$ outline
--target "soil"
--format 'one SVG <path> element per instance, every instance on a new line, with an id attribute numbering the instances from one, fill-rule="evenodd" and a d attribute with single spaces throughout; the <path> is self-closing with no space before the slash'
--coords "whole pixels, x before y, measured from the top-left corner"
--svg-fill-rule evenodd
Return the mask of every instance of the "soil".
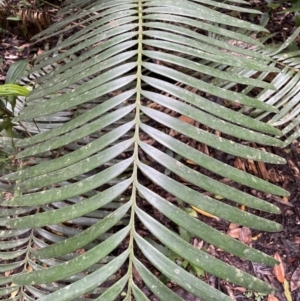
<path id="1" fill-rule="evenodd" d="M 243 239 L 254 247 L 272 256 L 276 253 L 282 259 L 286 279 L 290 286 L 293 301 L 300 300 L 300 208 L 299 204 L 300 190 L 300 174 L 299 170 L 300 152 L 298 140 L 284 149 L 274 149 L 270 150 L 287 159 L 287 165 L 278 166 L 266 165 L 264 170 L 269 177 L 270 181 L 284 188 L 290 192 L 290 197 L 282 199 L 269 195 L 264 195 L 255 191 L 251 192 L 277 205 L 283 213 L 279 215 L 260 215 L 283 225 L 283 231 L 278 233 L 263 233 L 246 229 L 234 230 L 235 226 L 225 222 L 208 217 L 199 214 L 199 218 L 214 227 L 226 233 L 230 231 L 231 235 L 237 235 L 237 239 Z M 30 31 L 25 36 L 21 26 L 14 21 L 7 23 L 7 27 L 3 29 L 3 23 L 0 39 L 0 57 L 3 61 L 0 67 L 0 84 L 5 83 L 5 75 L 10 65 L 18 60 L 25 59 L 30 61 L 43 49 L 45 45 L 34 44 L 29 41 Z M 270 283 L 278 289 L 276 296 L 279 301 L 289 301 L 284 294 L 283 284 L 278 281 L 273 268 L 241 260 L 194 238 L 190 241 L 197 247 L 203 247 L 210 253 L 226 262 Z M 260 301 L 265 300 L 272 301 L 271 296 L 262 296 L 255 293 L 248 292 L 241 287 L 237 287 L 208 275 L 201 277 L 211 285 L 231 296 L 237 301 Z M 282 42 L 292 33 L 295 27 L 293 14 L 288 13 L 277 16 L 276 11 L 271 11 L 272 16 L 267 27 L 272 33 L 279 32 L 272 38 L 272 42 Z M 190 301 L 200 300 L 175 285 L 170 284 L 171 288 L 185 300 Z M 268 9 L 264 1 L 253 0 L 249 1 L 253 8 L 259 8 L 267 14 Z M 57 9 L 52 6 L 44 8 L 49 11 L 52 18 Z M 153 301 L 155 299 L 145 287 L 144 291 Z M 153 215 L 160 220 L 159 213 L 151 211 Z M 253 18 L 254 22 L 259 22 L 259 18 Z M 221 158 L 225 161 L 232 159 Z"/>

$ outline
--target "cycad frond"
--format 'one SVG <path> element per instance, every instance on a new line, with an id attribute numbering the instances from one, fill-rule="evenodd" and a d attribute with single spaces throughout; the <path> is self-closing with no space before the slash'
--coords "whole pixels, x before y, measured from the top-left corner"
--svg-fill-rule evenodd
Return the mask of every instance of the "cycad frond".
<path id="1" fill-rule="evenodd" d="M 145 285 L 161 300 L 183 300 L 153 275 L 153 267 L 188 291 L 208 301 L 231 299 L 183 269 L 164 254 L 161 249 L 145 239 L 142 234 L 146 231 L 165 247 L 196 266 L 227 281 L 261 292 L 271 292 L 273 287 L 193 247 L 175 232 L 180 228 L 186 229 L 189 233 L 241 258 L 272 265 L 276 260 L 216 230 L 185 212 L 184 207 L 192 205 L 228 221 L 265 231 L 280 231 L 280 225 L 239 209 L 232 202 L 270 213 L 281 213 L 277 207 L 218 180 L 223 178 L 265 192 L 284 196 L 288 193 L 281 188 L 237 169 L 199 150 L 202 145 L 209 146 L 217 152 L 259 161 L 280 164 L 284 163 L 283 158 L 249 146 L 245 141 L 280 147 L 284 144 L 275 137 L 283 134 L 275 127 L 224 105 L 223 100 L 239 103 L 242 108 L 280 114 L 277 108 L 240 90 L 235 91 L 232 87 L 243 86 L 272 90 L 276 85 L 248 75 L 259 72 L 266 73 L 279 71 L 269 54 L 240 47 L 227 42 L 233 39 L 262 48 L 258 41 L 248 35 L 263 28 L 226 15 L 228 11 L 254 12 L 236 5 L 245 1 L 229 1 L 225 4 L 218 1 L 162 0 L 83 0 L 70 2 L 63 11 L 68 13 L 62 20 L 44 32 L 40 39 L 63 35 L 58 45 L 39 56 L 33 71 L 41 76 L 15 121 L 29 122 L 33 128 L 36 122 L 44 128 L 39 134 L 17 141 L 19 170 L 6 176 L 7 181 L 15 181 L 14 197 L 8 196 L 0 205 L 7 214 L 0 219 L 2 227 L 0 247 L 6 251 L 0 257 L 7 262 L 2 271 L 16 271 L 5 278 L 0 278 L 3 288 L 0 292 L 7 299 L 13 291 L 18 298 L 46 300 L 113 300 L 122 293 L 126 300 L 149 300 L 135 282 L 134 275 L 138 272 Z M 175 227 L 171 230 L 161 221 L 154 219 L 146 208 L 159 211 Z M 223 202 L 203 193 L 204 191 L 223 197 Z M 48 127 L 53 121 L 57 116 L 59 123 Z M 55 69 L 49 73 L 44 70 L 51 67 Z M 191 161 L 195 169 L 188 166 Z"/>

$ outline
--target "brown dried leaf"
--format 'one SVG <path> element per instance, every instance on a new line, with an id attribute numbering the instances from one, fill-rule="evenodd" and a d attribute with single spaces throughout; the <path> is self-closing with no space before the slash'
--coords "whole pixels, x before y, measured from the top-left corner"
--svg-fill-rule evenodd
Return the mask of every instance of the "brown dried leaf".
<path id="1" fill-rule="evenodd" d="M 275 275 L 277 279 L 280 283 L 284 283 L 285 277 L 285 272 L 281 257 L 280 256 L 278 252 L 277 251 L 274 255 L 274 258 L 281 263 L 278 263 L 280 264 L 274 266 L 274 270 L 273 270 Z"/>
<path id="2" fill-rule="evenodd" d="M 291 283 L 291 291 L 293 291 L 300 288 L 300 265 L 293 273 L 290 281 Z"/>
<path id="3" fill-rule="evenodd" d="M 11 271 L 6 271 L 4 274 L 5 277 L 8 277 L 11 273 Z"/>
<path id="4" fill-rule="evenodd" d="M 296 244 L 300 244 L 300 237 L 295 236 L 297 237 L 294 238 L 294 241 Z"/>
<path id="5" fill-rule="evenodd" d="M 240 232 L 239 239 L 242 242 L 248 245 L 250 245 L 252 240 L 252 234 L 250 229 L 246 227 L 242 227 Z"/>
<path id="6" fill-rule="evenodd" d="M 30 43 L 26 43 L 26 44 L 21 45 L 17 48 L 22 49 L 32 46 L 31 45 Z"/>
<path id="7" fill-rule="evenodd" d="M 202 240 L 200 240 L 196 238 L 193 240 L 193 245 L 196 249 L 201 250 L 204 244 L 204 241 Z"/>
<path id="8" fill-rule="evenodd" d="M 202 152 L 207 155 L 210 156 L 210 153 L 208 148 L 207 145 L 203 145 L 202 148 Z"/>
<path id="9" fill-rule="evenodd" d="M 248 170 L 249 169 L 251 170 L 253 174 L 257 176 L 258 174 L 258 172 L 255 164 L 253 160 L 248 159 L 247 162 L 248 166 Z"/>
<path id="10" fill-rule="evenodd" d="M 284 199 L 277 196 L 272 195 L 270 198 L 271 199 L 277 202 L 286 206 L 293 207 L 295 206 L 293 204 L 289 202 L 284 200 Z"/>
<path id="11" fill-rule="evenodd" d="M 241 103 L 237 102 L 233 102 L 231 105 L 231 108 L 234 109 L 238 109 L 242 107 Z"/>
<path id="12" fill-rule="evenodd" d="M 26 268 L 28 272 L 32 272 L 33 270 L 34 269 L 30 266 L 26 266 L 28 267 Z"/>
<path id="13" fill-rule="evenodd" d="M 217 255 L 216 249 L 213 245 L 209 245 L 209 246 L 206 250 L 207 253 L 211 255 L 216 257 Z"/>
<path id="14" fill-rule="evenodd" d="M 194 125 L 195 121 L 196 120 L 191 119 L 191 118 L 184 115 L 181 115 L 179 118 L 180 121 L 193 125 Z"/>
<path id="15" fill-rule="evenodd" d="M 280 301 L 273 295 L 268 295 L 268 297 L 267 301 Z"/>
<path id="16" fill-rule="evenodd" d="M 13 194 L 9 192 L 8 192 L 4 194 L 4 198 L 5 200 L 9 200 L 13 198 Z"/>
<path id="17" fill-rule="evenodd" d="M 79 249 L 75 252 L 80 255 L 81 255 L 85 253 L 86 252 L 85 249 Z"/>
<path id="18" fill-rule="evenodd" d="M 263 179 L 268 180 L 269 178 L 269 174 L 265 166 L 265 163 L 263 162 L 257 162 L 258 167 Z"/>
<path id="19" fill-rule="evenodd" d="M 221 132 L 219 131 L 215 131 L 216 136 L 221 137 Z"/>
<path id="20" fill-rule="evenodd" d="M 237 156 L 234 162 L 234 167 L 236 167 L 236 168 L 244 171 L 246 170 L 244 162 L 242 162 L 242 160 L 238 157 Z"/>
<path id="21" fill-rule="evenodd" d="M 143 283 L 143 281 L 139 273 L 136 269 L 134 265 L 132 269 L 132 270 L 134 277 L 135 280 L 140 287 Z"/>
<path id="22" fill-rule="evenodd" d="M 188 124 L 193 125 L 195 124 L 195 120 L 192 119 L 184 115 L 182 115 L 177 119 L 183 122 Z M 170 136 L 173 137 L 177 135 L 178 133 L 178 132 L 172 129 L 169 133 Z"/>
<path id="23" fill-rule="evenodd" d="M 19 287 L 18 289 L 17 286 L 15 283 L 11 283 L 10 287 L 16 286 L 16 287 L 17 289 L 11 293 L 10 297 L 13 298 L 18 294 L 19 291 Z"/>
<path id="24" fill-rule="evenodd" d="M 226 287 L 228 294 L 231 298 L 231 299 L 236 301 L 236 299 L 233 292 L 232 288 L 228 285 L 226 285 Z"/>
<path id="25" fill-rule="evenodd" d="M 198 164 L 190 160 L 186 160 L 186 163 L 193 165 L 197 165 Z"/>
<path id="26" fill-rule="evenodd" d="M 239 227 L 239 224 L 234 223 L 230 223 L 229 228 L 231 230 L 235 229 Z"/>
<path id="27" fill-rule="evenodd" d="M 241 293 L 244 293 L 248 290 L 246 288 L 242 287 L 236 287 L 232 288 L 236 291 L 237 291 Z"/>
<path id="28" fill-rule="evenodd" d="M 252 241 L 252 234 L 250 229 L 246 227 L 241 227 L 243 228 L 234 228 L 227 231 L 227 235 L 228 235 L 231 237 L 235 238 L 248 245 L 250 245 Z"/>
<path id="29" fill-rule="evenodd" d="M 258 234 L 252 237 L 252 241 L 256 241 L 261 235 L 261 233 Z"/>
<path id="30" fill-rule="evenodd" d="M 281 199 L 285 202 L 288 202 L 289 200 L 290 199 L 286 196 L 285 196 Z"/>
<path id="31" fill-rule="evenodd" d="M 241 230 L 241 228 L 234 228 L 236 229 L 232 229 L 228 231 L 227 230 L 227 235 L 229 235 L 231 237 L 239 239 Z"/>
<path id="32" fill-rule="evenodd" d="M 44 50 L 40 49 L 39 49 L 37 53 L 37 55 L 40 55 L 44 53 Z"/>

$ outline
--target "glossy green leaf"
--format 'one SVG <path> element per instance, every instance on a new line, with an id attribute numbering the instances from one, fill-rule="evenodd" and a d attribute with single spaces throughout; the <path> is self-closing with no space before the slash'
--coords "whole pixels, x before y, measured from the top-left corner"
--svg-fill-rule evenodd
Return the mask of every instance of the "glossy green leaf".
<path id="1" fill-rule="evenodd" d="M 143 186 L 139 184 L 138 189 L 141 195 L 153 206 L 171 220 L 181 227 L 182 227 L 194 235 L 234 255 L 256 262 L 260 262 L 266 264 L 273 265 L 277 262 L 273 257 L 269 256 L 242 243 L 207 225 L 201 221 L 192 217 L 184 211 L 179 208 Z"/>
<path id="2" fill-rule="evenodd" d="M 134 296 L 137 301 L 149 301 L 149 300 L 143 292 L 133 283 L 132 286 L 132 291 Z M 124 301 L 127 300 L 129 300 L 128 296 Z"/>
<path id="3" fill-rule="evenodd" d="M 28 95 L 30 91 L 29 92 L 28 88 L 21 86 L 17 84 L 3 84 L 5 85 L 0 85 L 0 96 L 26 96 Z"/>
<path id="4" fill-rule="evenodd" d="M 120 295 L 126 284 L 129 278 L 127 273 L 127 275 L 123 276 L 122 278 L 109 288 L 99 297 L 94 300 L 96 301 L 113 301 Z"/>
<path id="5" fill-rule="evenodd" d="M 12 64 L 11 64 L 7 72 L 5 82 L 6 84 L 10 84 L 14 83 L 20 78 L 23 76 L 28 64 L 27 61 L 23 60 L 21 60 Z"/>
<path id="6" fill-rule="evenodd" d="M 31 284 L 46 283 L 66 278 L 77 273 L 86 269 L 90 266 L 97 262 L 116 248 L 119 243 L 125 238 L 129 231 L 129 227 L 128 227 L 121 230 L 93 249 L 88 251 L 72 260 L 66 262 L 62 264 L 42 270 L 33 272 L 27 274 L 19 275 L 15 276 L 13 280 L 16 284 Z"/>
<path id="7" fill-rule="evenodd" d="M 193 294 L 202 298 L 209 301 L 222 300 L 226 301 L 230 301 L 231 298 L 216 290 L 204 282 L 193 276 L 180 267 L 175 263 L 160 253 L 153 247 L 141 237 L 135 233 L 135 240 L 143 253 L 150 262 L 159 270 L 169 278 L 176 282 L 180 282 L 182 287 Z"/>
<path id="8" fill-rule="evenodd" d="M 146 125 L 142 124 L 141 128 L 153 138 L 169 148 L 174 151 L 186 158 L 204 167 L 209 170 L 222 176 L 233 180 L 244 185 L 266 192 L 280 195 L 284 196 L 289 194 L 288 192 L 280 187 L 276 186 L 265 181 L 259 178 L 241 171 L 217 160 L 201 152 L 199 152 L 183 143 L 165 134 L 164 133 Z"/>
<path id="9" fill-rule="evenodd" d="M 195 127 L 188 124 L 176 118 L 167 115 L 158 111 L 149 108 L 143 107 L 142 111 L 150 117 L 166 126 L 171 128 L 179 132 L 198 141 L 206 144 L 224 152 L 237 156 L 243 157 L 249 159 L 271 163 L 278 164 L 284 164 L 286 161 L 282 158 L 276 155 L 269 153 L 256 149 L 251 148 L 217 136 Z"/>
<path id="10" fill-rule="evenodd" d="M 142 172 L 150 178 L 153 182 L 162 187 L 167 191 L 172 192 L 173 195 L 186 202 L 205 211 L 228 221 L 261 230 L 268 231 L 272 231 L 276 232 L 282 230 L 282 226 L 275 222 L 264 219 L 249 213 L 243 211 L 235 207 L 226 204 L 205 195 L 201 194 L 194 190 L 160 173 L 146 165 L 142 163 L 139 163 L 139 166 Z"/>
<path id="11" fill-rule="evenodd" d="M 62 255 L 66 254 L 82 247 L 83 247 L 107 231 L 113 226 L 122 218 L 123 218 L 126 213 L 130 207 L 132 203 L 126 203 L 118 209 L 103 219 L 99 221 L 87 229 L 69 238 L 59 242 L 53 245 L 40 249 L 35 252 L 34 256 L 38 258 L 47 258 L 58 257 Z"/>
<path id="12" fill-rule="evenodd" d="M 218 181 L 204 175 L 198 172 L 193 169 L 186 166 L 182 163 L 172 158 L 164 153 L 149 145 L 143 142 L 138 143 L 144 151 L 150 156 L 158 162 L 182 178 L 193 184 L 206 190 L 212 192 L 216 195 L 222 196 L 226 198 L 249 207 L 264 211 L 280 214 L 280 209 L 274 205 L 262 200 L 245 193 L 230 186 L 224 184 Z"/>
<path id="13" fill-rule="evenodd" d="M 49 185 L 67 180 L 77 176 L 88 172 L 116 157 L 126 150 L 133 142 L 133 139 L 130 139 L 115 145 L 107 149 L 79 162 L 67 167 L 51 173 L 28 179 L 27 181 L 19 183 L 15 186 L 20 189 L 41 188 Z"/>
<path id="14" fill-rule="evenodd" d="M 21 248 L 21 250 L 5 252 L 0 252 L 0 259 L 3 260 L 11 260 L 21 256 L 26 252 L 26 250 L 22 250 Z"/>
<path id="15" fill-rule="evenodd" d="M 272 85 L 269 84 L 262 81 L 244 77 L 229 72 L 225 72 L 197 63 L 189 61 L 191 60 L 186 59 L 170 54 L 160 52 L 156 51 L 150 51 L 146 50 L 142 53 L 154 60 L 158 60 L 163 61 L 169 63 L 173 63 L 175 62 L 178 66 L 196 71 L 197 72 L 205 74 L 218 78 L 226 79 L 226 80 L 242 84 L 253 86 L 257 86 L 259 87 L 273 89 Z"/>
<path id="16" fill-rule="evenodd" d="M 60 147 L 84 137 L 87 135 L 91 134 L 100 129 L 101 129 L 118 120 L 125 115 L 132 111 L 135 105 L 131 105 L 120 109 L 114 112 L 108 114 L 80 128 L 75 130 L 71 133 L 67 133 L 61 136 L 57 139 L 53 139 L 49 140 L 44 143 L 37 146 L 30 147 L 25 150 L 18 155 L 18 158 L 20 158 L 31 155 L 31 156 Z"/>
<path id="17" fill-rule="evenodd" d="M 144 225 L 148 228 L 151 233 L 176 254 L 187 260 L 194 265 L 214 275 L 227 281 L 229 280 L 234 283 L 241 286 L 246 287 L 251 290 L 256 290 L 267 293 L 271 293 L 275 291 L 270 285 L 256 278 L 233 267 L 232 266 L 221 261 L 208 254 L 204 251 L 198 250 L 180 237 L 163 226 L 154 219 L 140 209 L 137 209 L 137 214 Z"/>
<path id="18" fill-rule="evenodd" d="M 44 297 L 40 298 L 41 301 L 50 301 L 54 299 L 58 301 L 68 301 L 74 300 L 73 298 L 81 295 L 87 292 L 103 282 L 107 279 L 123 265 L 128 255 L 128 251 L 125 251 L 119 256 L 104 267 L 98 270 L 78 281 L 58 291 Z"/>
<path id="19" fill-rule="evenodd" d="M 65 156 L 57 158 L 49 162 L 43 162 L 38 165 L 36 165 L 9 175 L 6 178 L 9 180 L 22 180 L 31 177 L 38 176 L 43 174 L 47 174 L 55 170 L 57 170 L 75 163 L 90 156 L 91 155 L 99 151 L 125 134 L 133 126 L 134 122 L 130 122 L 115 129 L 92 142 L 81 148 L 75 151 L 71 154 L 66 154 Z"/>
<path id="20" fill-rule="evenodd" d="M 23 195 L 25 196 L 16 197 L 8 201 L 5 201 L 1 204 L 5 205 L 6 204 L 10 206 L 29 206 L 34 204 L 39 205 L 61 200 L 82 194 L 91 190 L 92 189 L 100 186 L 116 176 L 122 173 L 122 171 L 126 170 L 132 162 L 133 158 L 129 158 L 109 168 L 108 168 L 100 173 L 90 177 L 77 183 L 66 186 L 59 188 L 50 189 L 50 190 L 33 193 L 29 196 Z"/>
<path id="21" fill-rule="evenodd" d="M 21 239 L 6 241 L 0 241 L 0 250 L 6 250 L 19 247 L 23 245 L 29 241 L 29 238 L 25 238 Z"/>
<path id="22" fill-rule="evenodd" d="M 1 237 L 4 238 L 10 238 L 18 236 L 22 236 L 23 235 L 27 232 L 28 232 L 28 229 L 23 229 L 19 230 L 2 230 L 1 233 Z"/>
<path id="23" fill-rule="evenodd" d="M 151 71 L 167 77 L 179 82 L 183 83 L 196 88 L 205 92 L 210 93 L 218 97 L 221 97 L 233 101 L 239 102 L 242 104 L 256 108 L 262 109 L 266 111 L 274 112 L 278 112 L 278 109 L 275 108 L 258 100 L 240 94 L 216 87 L 217 86 L 211 87 L 211 85 L 202 81 L 194 79 L 193 77 L 185 75 L 173 69 L 154 64 L 150 63 L 144 63 L 143 66 L 147 69 Z"/>
<path id="24" fill-rule="evenodd" d="M 147 76 L 143 76 L 143 80 L 147 83 L 154 87 L 162 90 L 188 102 L 196 106 L 221 118 L 248 128 L 263 132 L 265 132 L 274 135 L 278 135 L 282 133 L 279 130 L 270 125 L 260 122 L 250 117 L 231 110 L 225 107 L 219 105 L 200 96 L 181 88 L 171 84 L 165 81 L 160 80 L 156 78 L 152 78 Z"/>
<path id="25" fill-rule="evenodd" d="M 35 118 L 43 116 L 45 111 L 49 114 L 57 113 L 59 111 L 68 109 L 86 102 L 92 99 L 96 96 L 100 96 L 110 92 L 123 86 L 131 82 L 135 79 L 135 76 L 128 76 L 109 82 L 109 84 L 105 84 L 107 80 L 115 78 L 129 71 L 135 67 L 135 63 L 128 63 L 127 66 L 121 66 L 114 68 L 117 70 L 111 70 L 109 73 L 111 74 L 103 74 L 100 79 L 95 80 L 91 82 L 79 91 L 74 92 L 73 91 L 74 95 L 68 95 L 68 97 L 65 95 L 58 97 L 52 102 L 39 103 L 38 110 L 35 111 L 31 110 L 30 106 L 23 109 L 23 114 L 16 117 L 13 121 L 19 121 L 21 120 Z M 81 97 L 83 93 L 85 97 Z"/>
<path id="26" fill-rule="evenodd" d="M 175 301 L 182 301 L 182 299 L 171 290 L 167 287 L 156 277 L 138 260 L 135 258 L 133 262 L 137 270 L 145 283 L 149 288 L 152 292 L 154 294 L 159 298 L 163 300 L 170 299 L 174 300 Z"/>
<path id="27" fill-rule="evenodd" d="M 146 91 L 143 91 L 142 94 L 147 97 L 147 98 L 175 111 L 196 121 L 206 125 L 213 129 L 217 130 L 223 133 L 237 137 L 244 140 L 251 141 L 262 144 L 267 145 L 271 145 L 280 147 L 284 144 L 279 140 L 253 131 L 227 122 L 219 119 L 211 115 L 196 109 L 188 105 L 169 97 L 164 96 L 159 94 Z"/>
<path id="28" fill-rule="evenodd" d="M 73 219 L 82 216 L 99 208 L 111 201 L 117 197 L 125 191 L 131 183 L 130 179 L 122 182 L 88 199 L 86 199 L 73 205 L 64 207 L 60 209 L 48 211 L 43 213 L 36 214 L 33 216 L 27 216 L 16 219 L 10 220 L 7 224 L 8 227 L 13 228 L 20 228 L 39 227 L 47 225 L 54 224 Z"/>
<path id="29" fill-rule="evenodd" d="M 19 289 L 19 286 L 13 286 L 11 287 L 2 289 L 1 287 L 0 290 L 0 297 L 3 296 L 10 294 L 14 292 Z"/>
<path id="30" fill-rule="evenodd" d="M 17 261 L 12 263 L 6 264 L 0 264 L 0 272 L 2 273 L 12 270 L 16 269 L 20 267 L 24 264 L 24 261 Z"/>
<path id="31" fill-rule="evenodd" d="M 61 135 L 71 131 L 91 120 L 110 110 L 121 103 L 125 101 L 133 95 L 135 91 L 131 90 L 123 93 L 114 97 L 103 103 L 93 108 L 93 110 L 88 111 L 81 115 L 75 118 L 69 122 L 54 130 L 45 132 L 38 135 L 33 136 L 27 139 L 23 139 L 18 141 L 17 146 L 26 146 L 48 140 L 54 137 L 57 135 Z"/>

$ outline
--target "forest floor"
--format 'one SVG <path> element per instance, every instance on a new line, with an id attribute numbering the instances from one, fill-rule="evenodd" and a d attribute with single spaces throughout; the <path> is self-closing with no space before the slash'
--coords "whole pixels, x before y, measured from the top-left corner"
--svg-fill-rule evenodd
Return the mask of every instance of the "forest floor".
<path id="1" fill-rule="evenodd" d="M 269 149 L 273 152 L 285 158 L 287 165 L 277 166 L 266 165 L 265 168 L 270 181 L 284 188 L 290 192 L 290 196 L 284 200 L 268 195 L 264 195 L 252 190 L 251 193 L 277 204 L 283 213 L 279 215 L 262 214 L 260 215 L 283 225 L 283 231 L 278 233 L 261 233 L 257 231 L 239 230 L 243 233 L 234 234 L 234 226 L 222 221 L 203 216 L 198 217 L 219 230 L 233 235 L 244 236 L 244 240 L 250 239 L 250 245 L 272 256 L 276 253 L 281 257 L 287 282 L 294 301 L 300 301 L 300 207 L 299 203 L 300 195 L 300 150 L 298 140 L 284 149 Z M 17 21 L 8 21 L 7 28 L 3 28 L 0 32 L 0 57 L 2 61 L 0 68 L 0 84 L 5 82 L 5 76 L 10 65 L 18 60 L 26 59 L 32 62 L 35 56 L 43 51 L 45 44 L 33 44 L 28 38 L 36 32 L 31 32 L 34 22 L 26 29 L 27 33 L 22 30 L 22 24 Z M 272 268 L 238 259 L 198 240 L 194 238 L 193 242 L 195 246 L 205 247 L 208 252 L 228 263 L 241 269 L 275 286 L 279 290 L 275 297 L 280 301 L 289 301 L 284 292 L 283 284 L 279 282 Z M 228 294 L 236 301 L 273 301 L 271 297 L 260 295 L 255 292 L 249 292 L 240 287 L 233 286 L 212 276 L 202 277 L 211 285 Z M 267 27 L 271 33 L 277 33 L 272 42 L 281 42 L 287 39 L 295 28 L 293 15 L 289 13 L 279 15 L 272 12 Z M 178 287 L 172 287 L 184 300 L 191 301 L 197 300 Z M 254 0 L 250 2 L 254 8 L 259 8 L 267 13 L 267 7 L 263 5 L 264 1 Z M 46 8 L 51 18 L 57 10 L 55 5 Z M 260 22 L 257 17 L 254 22 Z M 210 150 L 212 155 L 214 150 Z"/>

